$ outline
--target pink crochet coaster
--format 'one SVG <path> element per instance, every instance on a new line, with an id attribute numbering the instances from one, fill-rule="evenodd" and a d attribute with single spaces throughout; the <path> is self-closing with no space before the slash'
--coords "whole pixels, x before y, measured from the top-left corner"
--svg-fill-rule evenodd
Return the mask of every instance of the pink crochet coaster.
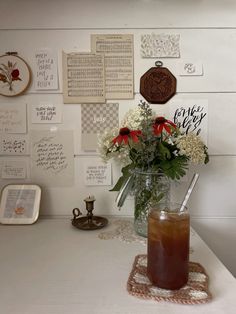
<path id="1" fill-rule="evenodd" d="M 183 304 L 199 304 L 208 302 L 213 298 L 208 290 L 208 277 L 203 267 L 198 263 L 193 262 L 189 262 L 189 278 L 188 282 L 185 286 L 178 290 L 168 290 L 159 288 L 152 285 L 148 278 L 146 274 L 147 266 L 147 255 L 137 255 L 135 258 L 134 264 L 127 283 L 127 289 L 130 294 L 143 299 L 150 299 L 158 301 L 166 301 Z"/>

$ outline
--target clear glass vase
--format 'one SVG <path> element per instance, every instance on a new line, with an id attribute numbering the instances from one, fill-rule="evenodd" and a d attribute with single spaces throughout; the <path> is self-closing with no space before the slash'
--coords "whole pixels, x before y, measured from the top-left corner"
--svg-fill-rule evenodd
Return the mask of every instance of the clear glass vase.
<path id="1" fill-rule="evenodd" d="M 162 173 L 158 172 L 146 172 L 135 170 L 134 173 L 135 176 L 133 193 L 134 197 L 134 228 L 137 234 L 142 236 L 147 237 L 148 213 L 153 204 L 169 202 L 170 198 L 170 182 L 168 178 Z"/>

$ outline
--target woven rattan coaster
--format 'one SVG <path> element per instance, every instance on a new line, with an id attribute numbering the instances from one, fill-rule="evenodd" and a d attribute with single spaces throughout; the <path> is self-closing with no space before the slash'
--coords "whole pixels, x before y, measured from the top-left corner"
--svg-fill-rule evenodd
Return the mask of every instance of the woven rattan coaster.
<path id="1" fill-rule="evenodd" d="M 189 278 L 188 282 L 185 286 L 178 290 L 169 290 L 158 288 L 152 285 L 148 278 L 146 274 L 147 266 L 147 255 L 137 255 L 135 258 L 134 264 L 127 283 L 127 289 L 130 294 L 143 299 L 150 299 L 158 301 L 166 301 L 183 304 L 197 304 L 206 303 L 210 301 L 212 297 L 208 289 L 208 277 L 203 267 L 198 263 L 193 262 L 189 262 Z"/>

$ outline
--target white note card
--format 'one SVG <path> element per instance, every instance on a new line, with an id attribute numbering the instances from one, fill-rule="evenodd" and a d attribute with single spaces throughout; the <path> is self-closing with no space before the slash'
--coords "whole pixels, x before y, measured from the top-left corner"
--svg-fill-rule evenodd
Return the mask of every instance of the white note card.
<path id="1" fill-rule="evenodd" d="M 31 157 L 32 155 L 31 164 L 32 168 L 31 169 L 32 179 L 40 184 L 46 184 L 50 186 L 70 186 L 74 184 L 74 148 L 73 131 L 69 130 L 51 131 L 53 132 L 41 130 L 39 131 L 31 131 Z"/>
<path id="2" fill-rule="evenodd" d="M 61 123 L 62 121 L 62 104 L 56 104 L 56 105 L 49 102 L 41 102 L 38 104 L 32 104 L 31 109 L 31 122 L 34 123 Z"/>
<path id="3" fill-rule="evenodd" d="M 2 133 L 0 136 L 0 154 L 3 155 L 27 155 L 28 153 L 28 135 L 22 134 L 8 134 Z"/>
<path id="4" fill-rule="evenodd" d="M 38 90 L 54 90 L 58 89 L 58 76 L 57 61 L 57 57 L 56 53 L 52 50 L 48 48 L 46 49 L 41 49 L 35 52 L 35 89 Z"/>
<path id="5" fill-rule="evenodd" d="M 179 75 L 182 76 L 202 76 L 203 74 L 203 64 L 201 62 L 191 61 L 184 61 L 179 64 Z"/>
<path id="6" fill-rule="evenodd" d="M 85 185 L 90 186 L 97 186 L 101 185 L 104 186 L 108 186 L 112 184 L 111 179 L 111 163 L 104 164 L 104 163 L 97 161 L 90 161 L 92 162 L 87 162 L 84 167 L 84 179 Z"/>
<path id="7" fill-rule="evenodd" d="M 2 179 L 25 179 L 26 177 L 26 161 L 22 160 L 3 160 L 1 175 Z"/>
<path id="8" fill-rule="evenodd" d="M 204 99 L 184 99 L 182 100 L 178 100 L 170 102 L 170 117 L 173 122 L 179 127 L 182 133 L 187 134 L 191 132 L 201 136 L 202 140 L 207 144 L 208 134 L 208 100 Z"/>
<path id="9" fill-rule="evenodd" d="M 26 133 L 26 104 L 20 103 L 7 103 L 5 104 L 1 103 L 0 110 L 0 133 Z"/>

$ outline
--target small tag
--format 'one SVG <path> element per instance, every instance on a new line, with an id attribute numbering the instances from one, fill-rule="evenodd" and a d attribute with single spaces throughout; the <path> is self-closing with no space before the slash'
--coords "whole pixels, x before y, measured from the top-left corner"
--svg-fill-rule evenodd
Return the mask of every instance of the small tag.
<path id="1" fill-rule="evenodd" d="M 203 66 L 201 62 L 190 61 L 187 61 L 180 63 L 179 68 L 179 75 L 182 76 L 202 76 L 203 74 Z"/>

